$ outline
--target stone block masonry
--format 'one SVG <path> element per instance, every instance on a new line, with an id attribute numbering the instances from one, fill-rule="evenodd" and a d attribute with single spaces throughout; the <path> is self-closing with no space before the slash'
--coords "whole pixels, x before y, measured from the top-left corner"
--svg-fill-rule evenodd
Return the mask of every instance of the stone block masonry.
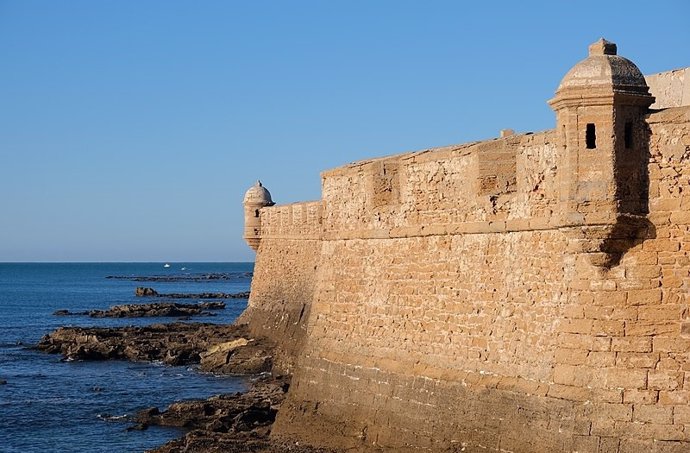
<path id="1" fill-rule="evenodd" d="M 285 352 L 280 367 L 295 374 L 288 398 L 281 409 L 272 435 L 278 438 L 358 451 L 538 452 L 657 453 L 690 452 L 690 107 L 677 107 L 651 113 L 646 108 L 653 100 L 637 67 L 616 55 L 616 46 L 602 40 L 591 47 L 590 56 L 566 76 L 553 103 L 559 119 L 555 130 L 428 150 L 357 163 L 322 173 L 322 201 L 260 208 L 259 244 L 249 309 L 242 317 L 252 328 L 282 344 Z M 580 89 L 595 93 L 593 110 L 581 103 Z M 582 79 L 595 66 L 605 80 Z M 596 144 L 588 140 L 588 130 L 596 128 Z"/>

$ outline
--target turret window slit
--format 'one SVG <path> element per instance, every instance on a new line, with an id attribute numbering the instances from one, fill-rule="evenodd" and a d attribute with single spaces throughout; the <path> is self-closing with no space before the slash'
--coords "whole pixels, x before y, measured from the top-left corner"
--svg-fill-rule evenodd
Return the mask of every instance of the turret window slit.
<path id="1" fill-rule="evenodd" d="M 589 149 L 595 149 L 596 147 L 596 133 L 595 124 L 589 122 L 586 126 L 586 148 Z"/>
<path id="2" fill-rule="evenodd" d="M 633 131 L 632 122 L 626 122 L 625 125 L 624 134 L 624 138 L 625 148 L 630 150 L 633 146 Z"/>

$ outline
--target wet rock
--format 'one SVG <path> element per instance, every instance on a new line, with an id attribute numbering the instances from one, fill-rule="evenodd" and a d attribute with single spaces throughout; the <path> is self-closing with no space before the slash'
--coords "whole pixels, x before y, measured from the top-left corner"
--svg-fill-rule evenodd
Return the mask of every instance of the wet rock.
<path id="1" fill-rule="evenodd" d="M 168 294 L 158 293 L 155 289 L 146 287 L 137 287 L 135 290 L 135 296 L 140 297 L 158 297 L 172 299 L 243 299 L 248 298 L 250 294 L 249 292 L 232 293 L 169 293 Z"/>
<path id="2" fill-rule="evenodd" d="M 135 296 L 140 297 L 153 297 L 158 296 L 158 295 L 157 291 L 152 288 L 142 287 L 137 287 L 135 290 Z"/>
<path id="3" fill-rule="evenodd" d="M 135 431 L 142 431 L 148 429 L 148 425 L 146 424 L 140 423 L 126 428 L 127 433 L 128 432 Z"/>
<path id="4" fill-rule="evenodd" d="M 197 282 L 218 281 L 251 278 L 253 274 L 250 272 L 241 272 L 237 273 L 223 273 L 187 274 L 165 275 L 143 276 L 122 276 L 114 275 L 106 276 L 105 279 L 127 280 L 141 282 Z"/>
<path id="5" fill-rule="evenodd" d="M 52 314 L 56 316 L 81 315 L 86 315 L 96 318 L 123 318 L 146 317 L 170 317 L 187 318 L 200 315 L 207 316 L 212 316 L 216 315 L 205 310 L 218 310 L 226 308 L 225 302 L 214 301 L 212 302 L 201 302 L 194 304 L 190 304 L 171 302 L 164 302 L 145 304 L 129 304 L 113 306 L 106 310 L 94 310 L 83 312 L 71 312 L 65 309 L 56 311 Z"/>
<path id="6" fill-rule="evenodd" d="M 200 302 L 196 305 L 200 307 L 200 308 L 213 310 L 224 309 L 225 309 L 226 305 L 224 302 L 218 301 L 203 301 L 205 302 Z"/>
<path id="7" fill-rule="evenodd" d="M 89 316 L 98 318 L 107 317 L 121 318 L 138 317 L 183 317 L 199 315 L 211 315 L 203 310 L 216 310 L 225 308 L 225 304 L 221 302 L 217 302 L 211 303 L 205 302 L 197 304 L 183 304 L 171 302 L 160 302 L 162 303 L 140 304 L 130 304 L 114 306 L 107 310 L 93 310 L 89 312 Z"/>
<path id="8" fill-rule="evenodd" d="M 265 371 L 272 360 L 271 354 L 272 344 L 266 340 L 246 340 L 250 337 L 245 325 L 222 325 L 199 323 L 173 323 L 171 324 L 155 324 L 151 326 L 106 328 L 63 327 L 43 337 L 37 345 L 37 349 L 50 353 L 61 353 L 65 360 L 105 360 L 160 361 L 170 365 L 183 365 L 200 363 L 202 354 L 208 357 L 214 357 L 220 353 L 217 345 L 240 339 L 248 343 L 232 353 L 232 359 L 223 364 L 211 360 L 206 370 L 218 373 L 243 374 Z M 213 353 L 207 354 L 211 347 L 216 347 Z"/>
<path id="9" fill-rule="evenodd" d="M 146 409 L 136 414 L 136 421 L 143 424 L 179 427 L 224 433 L 256 430 L 256 428 L 270 426 L 274 421 L 277 413 L 277 409 L 285 398 L 286 378 L 279 378 L 270 382 L 263 382 L 244 393 L 227 394 L 214 396 L 206 400 L 197 400 L 178 402 L 172 404 L 165 410 L 161 412 L 154 408 Z"/>

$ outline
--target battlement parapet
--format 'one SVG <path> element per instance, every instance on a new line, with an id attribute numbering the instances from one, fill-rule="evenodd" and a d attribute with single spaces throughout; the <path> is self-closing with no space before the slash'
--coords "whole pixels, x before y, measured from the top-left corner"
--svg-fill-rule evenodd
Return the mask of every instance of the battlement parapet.
<path id="1" fill-rule="evenodd" d="M 318 240 L 322 238 L 321 201 L 310 201 L 281 205 L 277 205 L 261 209 L 260 213 L 262 225 L 262 238 L 286 239 Z"/>
<path id="2" fill-rule="evenodd" d="M 324 210 L 324 239 L 361 237 L 403 237 L 439 234 L 513 231 L 558 227 L 556 167 L 557 149 L 553 130 L 535 134 L 513 135 L 505 138 L 403 154 L 391 157 L 360 162 L 322 173 Z"/>

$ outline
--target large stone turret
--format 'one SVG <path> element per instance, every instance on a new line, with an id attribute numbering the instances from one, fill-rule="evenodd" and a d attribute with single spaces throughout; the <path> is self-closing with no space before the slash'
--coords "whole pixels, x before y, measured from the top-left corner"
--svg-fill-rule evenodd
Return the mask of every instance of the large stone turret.
<path id="1" fill-rule="evenodd" d="M 549 101 L 557 116 L 557 131 L 561 148 L 559 162 L 560 184 L 559 191 L 561 224 L 566 228 L 573 227 L 590 249 L 582 251 L 599 252 L 613 240 L 628 239 L 635 231 L 641 217 L 647 214 L 648 194 L 647 162 L 648 158 L 648 142 L 644 117 L 653 101 L 644 77 L 636 65 L 629 60 L 617 55 L 617 48 L 615 44 L 602 39 L 589 46 L 589 56 L 575 65 L 563 78 L 553 99 Z"/>
<path id="2" fill-rule="evenodd" d="M 260 212 L 261 208 L 274 205 L 269 191 L 264 187 L 259 180 L 257 183 L 248 189 L 245 194 L 243 203 L 244 209 L 245 224 L 244 231 L 244 239 L 251 248 L 256 251 L 259 247 L 261 236 L 261 221 Z"/>

